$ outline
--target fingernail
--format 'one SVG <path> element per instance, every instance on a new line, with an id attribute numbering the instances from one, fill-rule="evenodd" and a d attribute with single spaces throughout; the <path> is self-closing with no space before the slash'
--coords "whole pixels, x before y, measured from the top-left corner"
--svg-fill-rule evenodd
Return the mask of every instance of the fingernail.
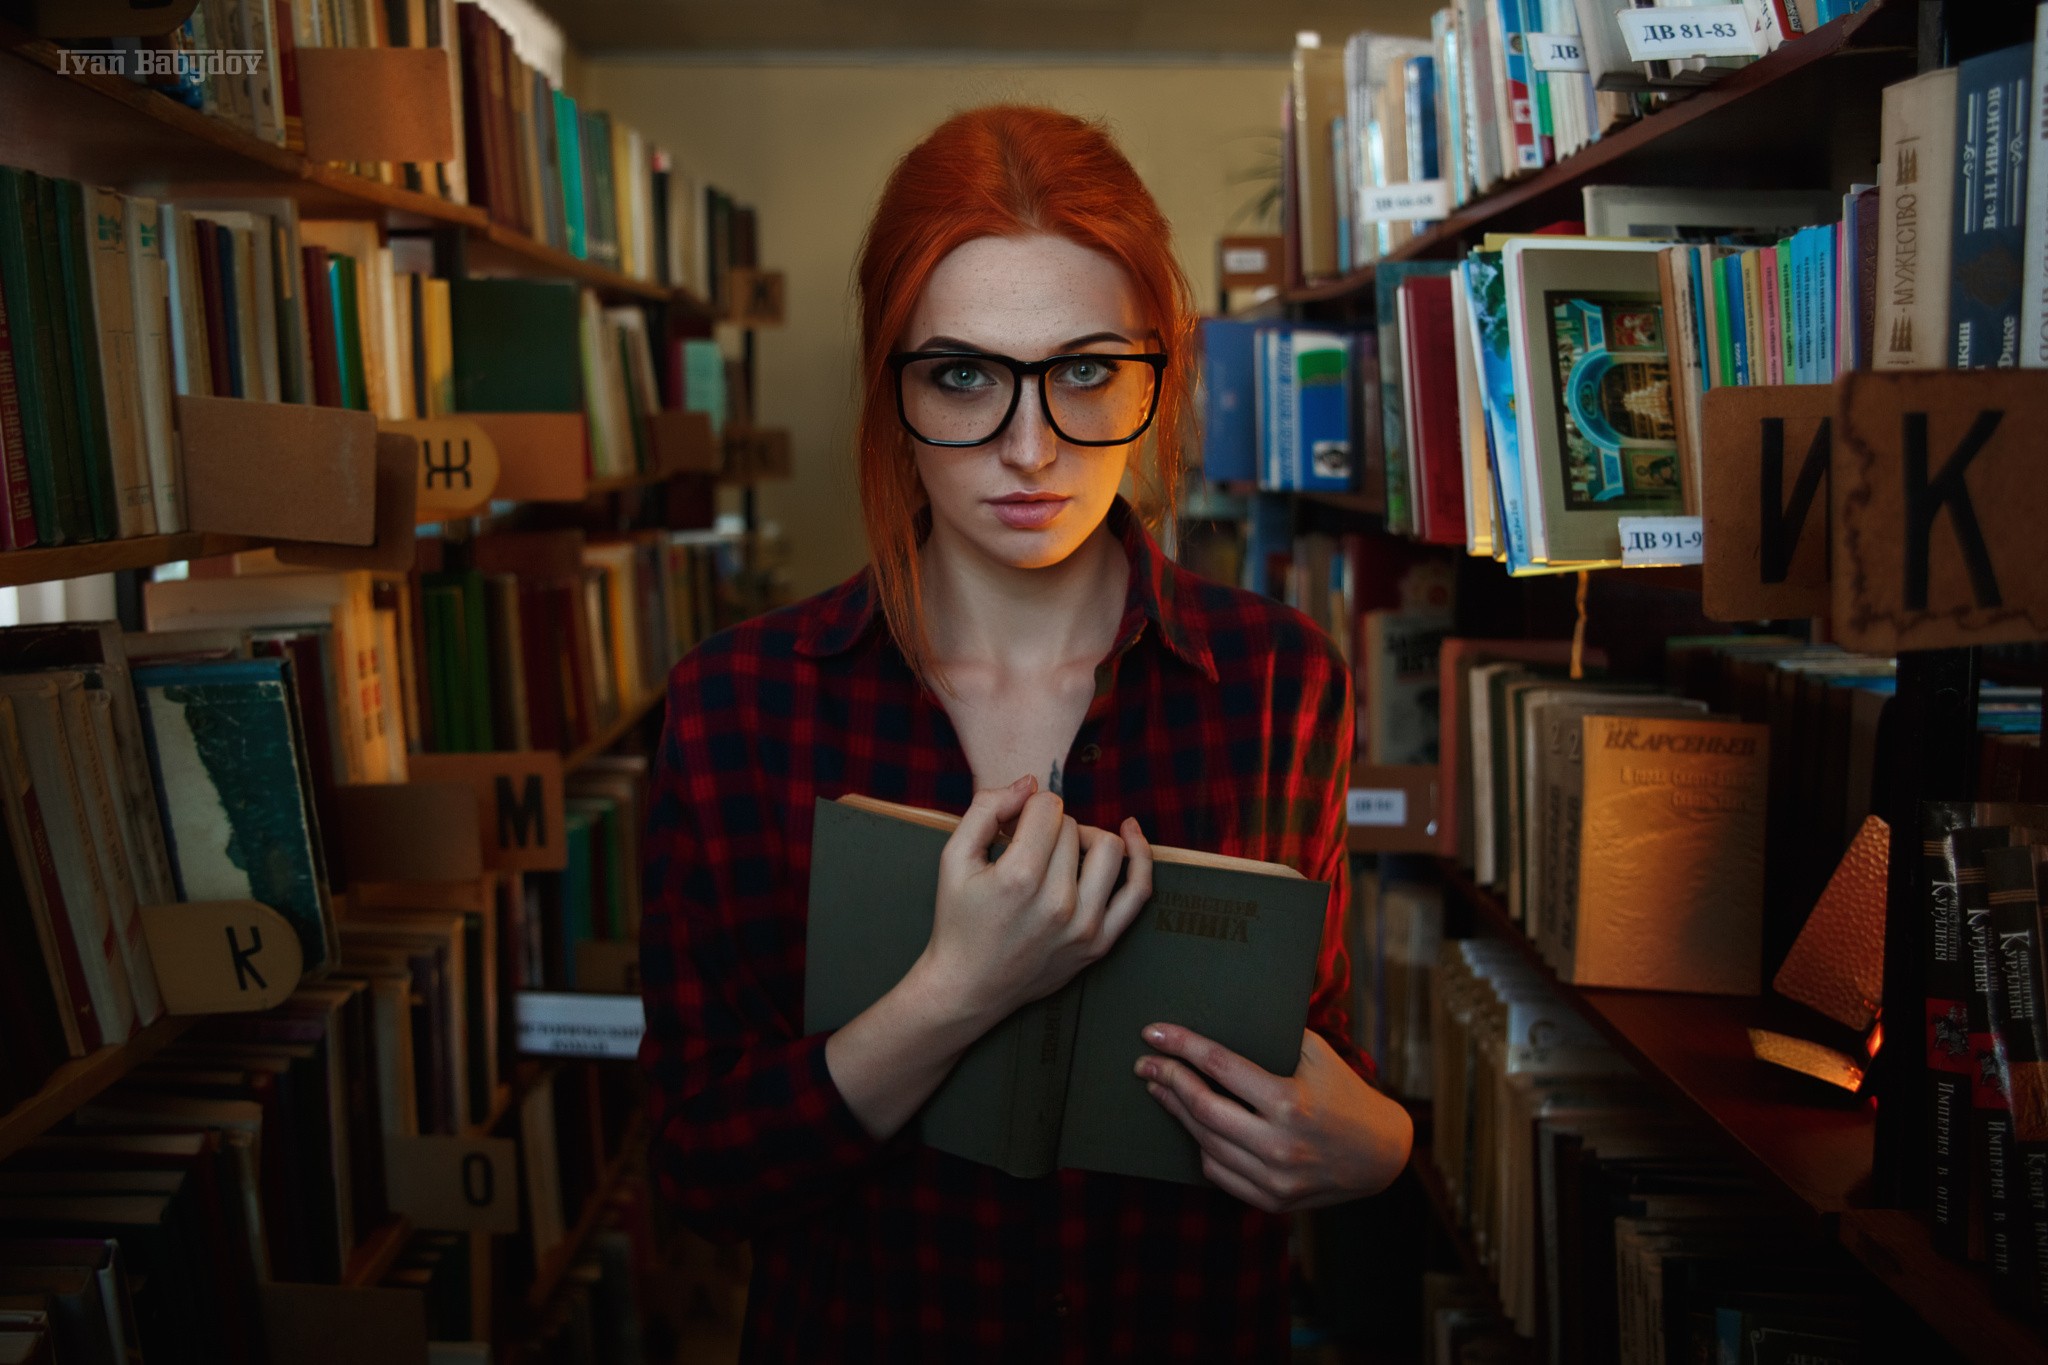
<path id="1" fill-rule="evenodd" d="M 1149 1058 L 1140 1058 L 1135 1066 L 1135 1070 L 1138 1075 L 1148 1080 L 1155 1079 L 1157 1072 L 1157 1065 Z"/>
<path id="2" fill-rule="evenodd" d="M 1163 1044 L 1165 1040 L 1164 1030 L 1156 1026 L 1151 1026 L 1144 1031 L 1144 1035 L 1147 1040 L 1155 1044 Z"/>
<path id="3" fill-rule="evenodd" d="M 1163 1093 L 1163 1087 L 1156 1083 L 1148 1082 L 1147 1087 L 1148 1092 L 1153 1098 L 1157 1099 L 1161 1097 Z"/>

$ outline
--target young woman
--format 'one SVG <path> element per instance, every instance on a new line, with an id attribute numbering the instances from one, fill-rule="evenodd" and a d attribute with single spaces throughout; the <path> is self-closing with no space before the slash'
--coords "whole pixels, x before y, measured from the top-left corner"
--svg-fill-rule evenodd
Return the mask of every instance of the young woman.
<path id="1" fill-rule="evenodd" d="M 902 159 L 883 191 L 859 262 L 863 380 L 858 477 L 873 563 L 838 587 L 709 639 L 673 671 L 650 820 L 643 957 L 657 1177 L 686 1220 L 713 1237 L 752 1238 L 755 1266 L 744 1335 L 746 1360 L 1242 1361 L 1284 1358 L 1288 1327 L 1285 1214 L 1381 1190 L 1405 1164 L 1412 1128 L 1349 1040 L 1342 917 L 1348 894 L 1344 804 L 1354 725 L 1349 673 L 1328 639 L 1299 612 L 1170 563 L 1118 489 L 1127 472 L 1172 496 L 1195 383 L 1191 302 L 1160 211 L 1102 128 L 1050 110 L 1004 106 L 958 114 Z M 1209 1187 L 1067 1170 L 1029 1181 L 914 1144 L 905 1126 L 972 1041 L 1019 1006 L 1054 991 L 1111 946 L 1150 893 L 1150 841 L 1286 863 L 1333 886 L 1310 1018 L 1295 1074 L 1278 1077 L 1162 1019 L 1134 1076 L 1198 1140 Z M 966 814 L 946 848 L 929 946 L 893 991 L 830 1035 L 801 1028 L 812 801 L 851 792 Z M 1000 827 L 1015 837 L 993 864 L 985 853 Z"/>

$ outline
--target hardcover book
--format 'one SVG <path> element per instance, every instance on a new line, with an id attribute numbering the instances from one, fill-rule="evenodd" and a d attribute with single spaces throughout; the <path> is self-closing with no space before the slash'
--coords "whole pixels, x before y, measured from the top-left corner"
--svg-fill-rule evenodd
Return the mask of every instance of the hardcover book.
<path id="1" fill-rule="evenodd" d="M 2024 44 L 1969 59 L 1957 67 L 1953 248 L 1949 300 L 1949 364 L 1958 369 L 2016 366 L 2020 360 L 2022 296 L 2032 45 Z"/>
<path id="2" fill-rule="evenodd" d="M 1183 1025 L 1278 1075 L 1291 1075 L 1298 1061 L 1330 887 L 1279 864 L 1154 846 L 1153 895 L 1110 952 L 1058 992 L 1018 1010 L 974 1043 L 914 1120 L 919 1138 L 929 1146 L 1027 1178 L 1077 1168 L 1201 1184 L 1201 1154 L 1192 1137 L 1150 1096 L 1132 1068 L 1149 1051 L 1140 1030 L 1156 1021 Z M 959 817 L 851 795 L 815 803 L 805 991 L 805 1030 L 836 1029 L 865 1010 L 900 981 L 929 941 L 942 851 Z"/>

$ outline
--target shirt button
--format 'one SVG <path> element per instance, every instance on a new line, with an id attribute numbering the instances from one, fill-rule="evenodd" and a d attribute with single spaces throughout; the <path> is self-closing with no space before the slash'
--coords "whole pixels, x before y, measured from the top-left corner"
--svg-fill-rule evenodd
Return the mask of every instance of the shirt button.
<path id="1" fill-rule="evenodd" d="M 1086 763 L 1093 763 L 1101 758 L 1101 749 L 1099 745 L 1091 742 L 1080 749 L 1076 756 L 1078 761 Z"/>
<path id="2" fill-rule="evenodd" d="M 1063 1318 L 1067 1317 L 1069 1313 L 1069 1303 L 1066 1295 L 1062 1292 L 1057 1292 L 1052 1297 L 1051 1303 L 1053 1312 L 1056 1317 Z"/>

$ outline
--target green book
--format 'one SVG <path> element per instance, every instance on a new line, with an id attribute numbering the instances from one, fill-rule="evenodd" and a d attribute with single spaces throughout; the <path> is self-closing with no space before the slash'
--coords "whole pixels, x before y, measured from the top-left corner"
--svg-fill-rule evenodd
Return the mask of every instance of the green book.
<path id="1" fill-rule="evenodd" d="M 0 165 L 0 293 L 7 300 L 32 510 L 39 542 L 48 546 L 68 539 L 59 507 L 60 497 L 47 397 L 54 392 L 53 370 L 47 367 L 51 333 L 39 303 L 31 252 L 37 218 L 34 173 Z"/>
<path id="2" fill-rule="evenodd" d="M 28 235 L 33 309 L 47 326 L 48 345 L 39 348 L 38 360 L 44 380 L 61 527 L 67 539 L 79 541 L 95 540 L 84 478 L 82 441 L 78 430 L 75 371 L 71 358 L 70 330 L 62 284 L 62 265 L 57 240 L 58 223 L 56 186 L 48 178 L 37 176 L 34 181 L 35 221 L 25 225 Z"/>
<path id="3" fill-rule="evenodd" d="M 357 281 L 357 264 L 352 256 L 334 252 L 329 259 L 330 287 L 334 298 L 338 356 L 337 362 L 344 407 L 367 411 L 368 405 Z"/>
<path id="4" fill-rule="evenodd" d="M 582 136 L 581 124 L 575 99 L 561 90 L 552 92 L 569 254 L 581 259 L 588 255 Z"/>
<path id="5" fill-rule="evenodd" d="M 459 279 L 450 282 L 454 399 L 457 412 L 583 412 L 580 288 L 571 281 L 498 279 Z"/>
<path id="6" fill-rule="evenodd" d="M 473 751 L 467 725 L 467 707 L 457 702 L 463 691 L 459 681 L 461 661 L 465 656 L 460 639 L 464 618 L 460 602 L 460 588 L 435 574 L 422 580 L 421 596 L 427 634 L 427 666 L 433 732 L 438 752 L 457 753 Z"/>
<path id="7" fill-rule="evenodd" d="M 460 577 L 464 656 L 460 674 L 466 687 L 462 700 L 468 711 L 468 726 L 472 750 L 482 752 L 497 748 L 494 736 L 488 593 L 483 575 L 474 568 L 464 572 Z"/>
<path id="8" fill-rule="evenodd" d="M 1137 1059 L 1152 1052 L 1140 1031 L 1155 1021 L 1183 1025 L 1278 1075 L 1292 1075 L 1299 1058 L 1330 887 L 1279 865 L 1154 847 L 1153 895 L 1108 954 L 1055 994 L 1020 1009 L 974 1043 L 914 1120 L 918 1139 L 931 1147 L 1028 1178 L 1073 1167 L 1203 1185 L 1198 1146 L 1133 1072 Z M 815 802 L 805 986 L 805 1031 L 833 1030 L 855 1017 L 899 982 L 928 943 L 942 851 L 957 817 L 850 796 Z"/>
<path id="9" fill-rule="evenodd" d="M 68 324 L 83 465 L 82 474 L 95 539 L 112 539 L 118 532 L 118 504 L 113 475 L 112 454 L 91 277 L 93 218 L 81 183 L 71 180 L 55 180 L 58 215 L 59 253 L 62 265 L 63 305 Z"/>

